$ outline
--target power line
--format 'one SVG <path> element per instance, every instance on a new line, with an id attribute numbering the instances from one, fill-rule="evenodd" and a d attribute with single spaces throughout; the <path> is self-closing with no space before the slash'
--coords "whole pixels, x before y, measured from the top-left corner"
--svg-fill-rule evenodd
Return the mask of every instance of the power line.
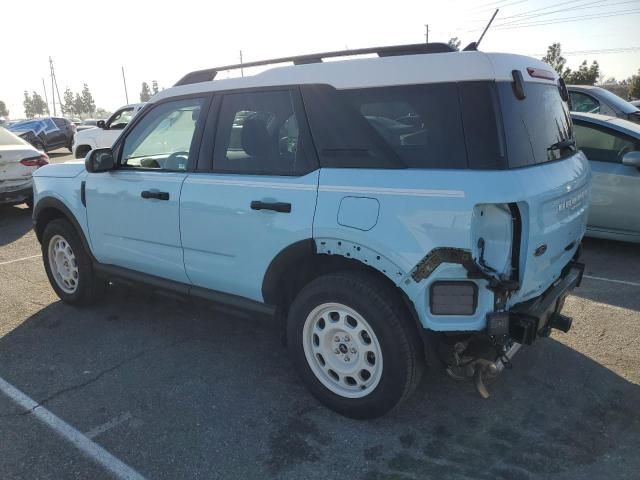
<path id="1" fill-rule="evenodd" d="M 512 25 L 527 22 L 532 18 L 576 9 L 577 8 L 584 9 L 605 8 L 632 3 L 637 3 L 637 0 L 629 0 L 620 2 L 610 3 L 606 5 L 593 5 L 595 4 L 602 3 L 602 0 L 597 0 L 590 3 L 580 5 L 556 10 L 548 12 L 540 13 L 523 17 L 506 22 L 496 25 L 496 27 L 501 26 Z M 555 19 L 544 19 L 541 21 L 553 20 Z"/>
<path id="2" fill-rule="evenodd" d="M 546 12 L 530 14 L 522 14 L 516 15 L 509 17 L 502 18 L 503 22 L 499 24 L 500 26 L 505 25 L 513 24 L 530 20 L 530 19 L 542 16 L 551 15 L 555 13 L 563 12 L 576 9 L 601 8 L 606 6 L 604 5 L 593 5 L 596 4 L 601 4 L 603 0 L 595 0 L 591 2 L 575 6 L 573 6 L 559 9 Z M 505 22 L 503 21 L 510 18 L 512 19 Z"/>
<path id="3" fill-rule="evenodd" d="M 603 49 L 581 50 L 565 52 L 563 50 L 562 55 L 572 56 L 570 55 L 592 55 L 596 54 L 601 55 L 606 54 L 627 53 L 631 53 L 636 51 L 640 51 L 640 45 L 635 47 L 623 47 Z M 546 53 L 535 53 L 528 56 L 536 57 L 540 57 L 546 55 Z"/>
<path id="4" fill-rule="evenodd" d="M 549 5 L 531 10 L 525 11 L 520 12 L 503 18 L 501 20 L 509 19 L 515 17 L 527 16 L 534 13 L 554 8 L 562 7 L 563 6 L 585 1 L 587 0 L 568 0 L 566 1 L 560 2 Z M 578 5 L 571 8 L 576 8 L 581 7 Z M 606 0 L 598 0 L 600 3 Z"/>
<path id="5" fill-rule="evenodd" d="M 535 26 L 541 26 L 553 24 L 570 23 L 577 21 L 581 21 L 595 19 L 620 16 L 623 15 L 631 15 L 640 13 L 640 9 L 635 10 L 627 10 L 609 14 L 596 14 L 573 17 L 565 17 L 553 20 L 549 20 L 527 23 L 522 23 L 505 26 L 496 26 L 494 30 L 505 30 Z M 477 31 L 480 29 L 474 29 L 473 31 Z"/>

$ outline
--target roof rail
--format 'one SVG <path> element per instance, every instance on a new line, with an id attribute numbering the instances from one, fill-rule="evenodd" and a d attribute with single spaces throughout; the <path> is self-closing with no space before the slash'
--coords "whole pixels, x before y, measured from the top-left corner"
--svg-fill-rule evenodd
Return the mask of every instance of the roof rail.
<path id="1" fill-rule="evenodd" d="M 298 65 L 314 63 L 321 63 L 323 59 L 330 58 L 371 54 L 376 54 L 380 57 L 420 54 L 443 53 L 456 51 L 446 43 L 421 43 L 419 44 L 412 44 L 391 46 L 375 47 L 310 54 L 287 57 L 229 65 L 190 72 L 179 80 L 174 86 L 178 86 L 209 81 L 214 80 L 218 72 L 230 70 L 275 64 L 292 62 L 294 65 Z"/>

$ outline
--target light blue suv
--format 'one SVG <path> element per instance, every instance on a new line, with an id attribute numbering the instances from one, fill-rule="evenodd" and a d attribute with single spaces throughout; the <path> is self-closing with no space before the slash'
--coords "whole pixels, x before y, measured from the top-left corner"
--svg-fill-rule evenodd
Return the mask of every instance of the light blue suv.
<path id="1" fill-rule="evenodd" d="M 128 125 L 111 149 L 92 150 L 85 161 L 46 166 L 34 174 L 34 220 L 48 278 L 59 297 L 72 304 L 88 304 L 100 297 L 107 282 L 130 281 L 275 315 L 280 319 L 294 365 L 309 390 L 325 405 L 352 418 L 369 418 L 385 414 L 408 397 L 418 384 L 426 358 L 441 362 L 453 377 L 473 378 L 480 393 L 488 396 L 483 380 L 500 372 L 521 346 L 548 335 L 553 327 L 567 332 L 572 320 L 560 313 L 565 297 L 581 280 L 583 266 L 576 262 L 585 227 L 591 175 L 586 159 L 575 147 L 566 89 L 549 66 L 535 59 L 513 55 L 448 51 L 446 46 L 429 44 L 334 52 L 241 65 L 246 68 L 274 63 L 295 63 L 242 78 L 216 80 L 217 72 L 241 67 L 236 65 L 189 73 L 172 88 L 157 94 Z M 323 58 L 367 53 L 379 56 L 322 63 Z"/>

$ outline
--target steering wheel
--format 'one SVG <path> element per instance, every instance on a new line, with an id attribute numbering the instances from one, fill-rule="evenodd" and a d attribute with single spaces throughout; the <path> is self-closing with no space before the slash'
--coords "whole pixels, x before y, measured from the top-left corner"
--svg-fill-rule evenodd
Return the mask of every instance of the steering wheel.
<path id="1" fill-rule="evenodd" d="M 184 151 L 178 151 L 180 152 L 175 152 L 170 155 L 164 162 L 164 169 L 171 170 L 182 170 L 186 169 L 186 165 L 188 160 L 189 153 Z M 183 168 L 179 167 L 183 164 Z"/>
<path id="2" fill-rule="evenodd" d="M 629 145 L 627 145 L 623 147 L 618 151 L 617 156 L 618 159 L 621 159 L 624 154 L 625 154 L 632 150 L 631 149 Z"/>

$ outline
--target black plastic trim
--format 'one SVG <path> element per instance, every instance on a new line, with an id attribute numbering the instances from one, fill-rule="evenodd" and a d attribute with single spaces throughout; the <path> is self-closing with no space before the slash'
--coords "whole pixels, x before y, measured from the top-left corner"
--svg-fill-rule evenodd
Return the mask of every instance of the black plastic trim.
<path id="1" fill-rule="evenodd" d="M 75 217 L 69 208 L 64 203 L 57 199 L 52 197 L 46 197 L 39 200 L 35 207 L 32 215 L 34 228 L 38 240 L 40 243 L 42 231 L 38 230 L 38 219 L 42 212 L 49 209 L 58 210 L 64 218 L 71 222 L 78 234 L 85 250 L 92 260 L 95 262 L 92 252 L 83 230 Z"/>
<path id="2" fill-rule="evenodd" d="M 269 265 L 263 278 L 262 288 L 262 292 L 264 300 L 267 304 L 277 304 L 281 285 L 282 276 L 286 270 L 305 257 L 311 257 L 317 253 L 316 245 L 313 239 L 305 239 L 292 244 L 281 251 L 274 257 Z"/>
<path id="3" fill-rule="evenodd" d="M 102 264 L 94 261 L 94 269 L 97 274 L 103 278 L 117 282 L 121 281 L 150 286 L 160 290 L 179 294 L 185 296 L 191 296 L 200 298 L 243 310 L 247 310 L 261 313 L 271 315 L 275 312 L 275 307 L 270 305 L 235 295 L 186 284 L 113 265 Z"/>
<path id="4" fill-rule="evenodd" d="M 429 309 L 432 315 L 445 316 L 471 316 L 475 314 L 477 310 L 478 300 L 478 287 L 475 282 L 469 281 L 435 281 L 430 285 L 429 290 Z M 473 290 L 473 312 L 466 314 L 453 313 L 451 314 L 433 313 L 433 288 L 436 286 L 442 286 L 440 285 L 462 286 L 460 285 L 472 286 Z"/>

